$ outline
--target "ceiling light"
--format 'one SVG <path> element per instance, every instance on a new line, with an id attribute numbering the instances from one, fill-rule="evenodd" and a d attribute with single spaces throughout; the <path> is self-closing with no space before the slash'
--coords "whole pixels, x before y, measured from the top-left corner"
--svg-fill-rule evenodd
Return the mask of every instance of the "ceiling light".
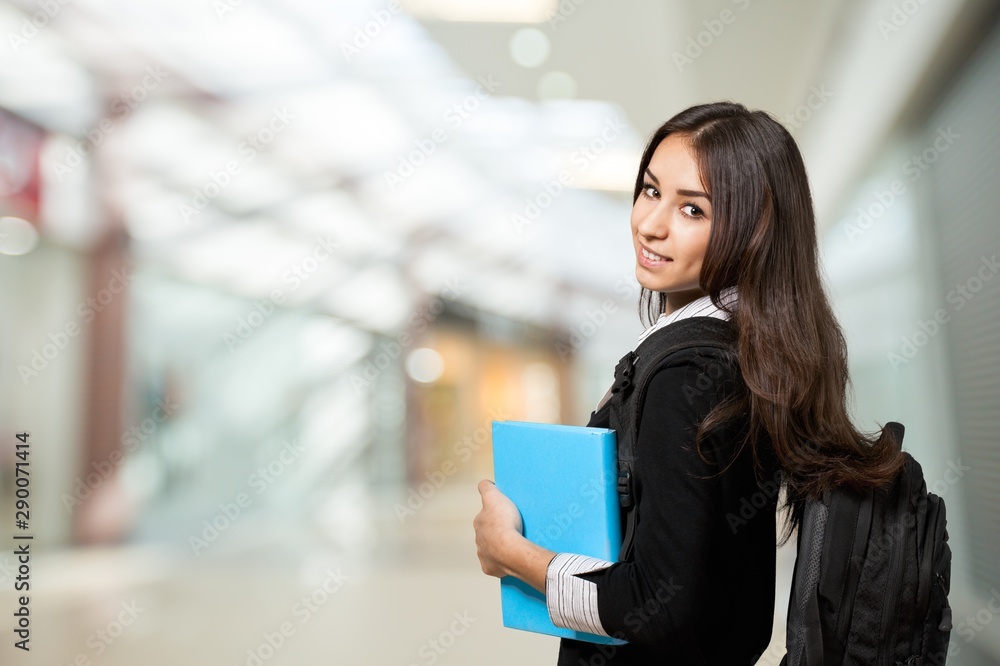
<path id="1" fill-rule="evenodd" d="M 546 21 L 556 12 L 557 0 L 478 0 L 474 3 L 463 0 L 401 0 L 400 4 L 406 12 L 415 17 L 423 19 L 427 18 L 451 21 L 485 22 L 538 23 Z"/>
<path id="2" fill-rule="evenodd" d="M 444 365 L 443 358 L 436 350 L 429 348 L 419 348 L 414 350 L 408 355 L 405 363 L 407 374 L 416 381 L 422 383 L 432 383 L 442 376 Z"/>
<path id="3" fill-rule="evenodd" d="M 516 63 L 524 67 L 531 68 L 539 66 L 547 60 L 550 50 L 550 42 L 548 36 L 538 28 L 522 28 L 514 33 L 509 44 L 511 56 Z"/>
<path id="4" fill-rule="evenodd" d="M 540 99 L 571 99 L 575 97 L 577 93 L 577 84 L 575 79 L 570 75 L 565 72 L 559 71 L 552 71 L 544 75 L 539 81 L 537 85 L 537 94 Z"/>
<path id="5" fill-rule="evenodd" d="M 21 218 L 7 216 L 9 217 L 0 217 L 0 254 L 13 255 L 23 255 L 31 251 L 37 244 L 39 235 L 34 226 L 29 222 Z"/>

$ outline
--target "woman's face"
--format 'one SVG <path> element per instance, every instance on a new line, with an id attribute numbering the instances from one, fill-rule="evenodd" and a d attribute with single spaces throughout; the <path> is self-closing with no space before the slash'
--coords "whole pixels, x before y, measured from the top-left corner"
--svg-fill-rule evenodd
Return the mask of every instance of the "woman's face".
<path id="1" fill-rule="evenodd" d="M 711 226 L 711 203 L 701 183 L 695 156 L 686 137 L 671 133 L 656 147 L 644 176 L 643 188 L 632 209 L 631 227 L 636 257 L 636 277 L 642 287 L 665 294 L 667 314 L 703 295 L 699 285 L 699 277 Z"/>

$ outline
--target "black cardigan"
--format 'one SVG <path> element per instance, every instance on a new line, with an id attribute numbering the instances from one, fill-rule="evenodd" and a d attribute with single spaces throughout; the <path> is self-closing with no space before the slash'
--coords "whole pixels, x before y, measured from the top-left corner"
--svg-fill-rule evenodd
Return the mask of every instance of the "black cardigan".
<path id="1" fill-rule="evenodd" d="M 558 666 L 705 664 L 712 666 L 754 664 L 770 643 L 774 607 L 777 480 L 774 459 L 767 446 L 762 459 L 765 472 L 756 478 L 749 446 L 737 452 L 740 433 L 748 424 L 742 416 L 702 440 L 702 452 L 719 466 L 705 464 L 693 450 L 695 426 L 729 392 L 746 388 L 736 366 L 724 363 L 718 349 L 698 348 L 675 353 L 654 375 L 647 391 L 637 438 L 638 519 L 632 557 L 603 570 L 579 574 L 597 584 L 599 617 L 605 631 L 630 642 L 623 646 L 609 646 L 563 638 L 560 642 Z M 608 404 L 591 414 L 589 426 L 608 427 Z M 737 455 L 730 468 L 716 478 L 695 479 L 717 473 L 731 461 Z"/>

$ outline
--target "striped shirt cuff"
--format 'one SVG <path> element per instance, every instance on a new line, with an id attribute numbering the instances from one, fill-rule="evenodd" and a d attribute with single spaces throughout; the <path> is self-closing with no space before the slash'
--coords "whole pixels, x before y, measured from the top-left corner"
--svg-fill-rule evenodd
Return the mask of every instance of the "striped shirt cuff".
<path id="1" fill-rule="evenodd" d="M 599 618 L 596 583 L 576 576 L 575 574 L 599 570 L 612 566 L 613 562 L 571 553 L 558 553 L 550 562 L 547 568 L 545 588 L 547 606 L 550 618 L 555 626 L 603 636 L 611 636 L 604 629 Z"/>

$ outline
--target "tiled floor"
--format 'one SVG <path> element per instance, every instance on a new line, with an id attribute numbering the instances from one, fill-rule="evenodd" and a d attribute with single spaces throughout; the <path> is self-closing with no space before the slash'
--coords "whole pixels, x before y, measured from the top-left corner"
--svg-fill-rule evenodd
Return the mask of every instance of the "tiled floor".
<path id="1" fill-rule="evenodd" d="M 28 655 L 12 649 L 9 629 L 3 627 L 2 664 L 137 666 L 192 664 L 236 666 L 339 664 L 384 666 L 516 664 L 526 666 L 554 664 L 558 645 L 556 638 L 503 628 L 500 621 L 497 579 L 482 575 L 476 558 L 471 523 L 481 504 L 474 484 L 456 484 L 442 489 L 417 514 L 400 523 L 387 504 L 381 511 L 375 550 L 346 546 L 354 541 L 340 523 L 303 527 L 251 518 L 230 530 L 197 558 L 185 544 L 76 550 L 38 556 L 32 564 L 32 650 Z M 779 586 L 773 644 L 759 664 L 777 665 L 782 655 L 784 618 L 794 542 L 779 552 Z M 9 579 L 0 587 L 0 609 L 9 626 L 14 599 Z"/>

